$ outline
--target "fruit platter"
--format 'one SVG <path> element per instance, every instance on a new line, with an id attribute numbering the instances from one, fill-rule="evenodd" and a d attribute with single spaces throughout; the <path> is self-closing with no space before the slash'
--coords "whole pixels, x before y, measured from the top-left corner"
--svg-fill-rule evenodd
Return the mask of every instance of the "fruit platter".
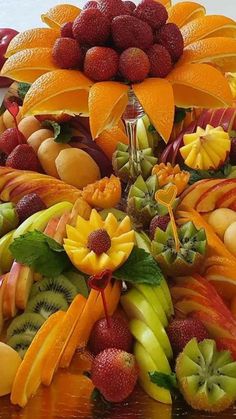
<path id="1" fill-rule="evenodd" d="M 139 418 L 210 417 L 231 418 L 235 415 L 236 391 L 236 21 L 222 15 L 210 15 L 200 3 L 184 1 L 172 5 L 170 0 L 142 0 L 138 3 L 119 0 L 90 0 L 80 10 L 76 5 L 59 4 L 41 14 L 42 26 L 19 33 L 12 28 L 0 28 L 0 87 L 8 87 L 0 111 L 0 419 L 15 418 Z"/>

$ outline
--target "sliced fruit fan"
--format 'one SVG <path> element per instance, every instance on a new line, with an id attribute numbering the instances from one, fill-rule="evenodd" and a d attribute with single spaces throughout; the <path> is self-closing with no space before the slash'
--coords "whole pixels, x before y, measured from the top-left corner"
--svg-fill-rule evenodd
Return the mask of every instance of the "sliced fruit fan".
<path id="1" fill-rule="evenodd" d="M 1 368 L 0 396 L 9 396 L 11 403 L 24 408 L 43 386 L 48 386 L 76 361 L 78 367 L 68 380 L 69 387 L 86 393 L 88 407 L 98 403 L 122 403 L 127 412 L 132 395 L 137 385 L 152 399 L 167 405 L 182 397 L 192 409 L 220 413 L 234 404 L 236 399 L 236 92 L 236 22 L 224 16 L 208 15 L 202 5 L 192 2 L 182 2 L 172 6 L 170 1 L 143 0 L 136 6 L 132 1 L 110 0 L 87 1 L 82 11 L 76 6 L 59 4 L 41 16 L 45 26 L 18 33 L 12 29 L 0 29 L 0 41 L 2 45 L 0 86 L 10 87 L 0 110 L 0 357 Z M 136 123 L 136 155 L 123 121 L 130 110 L 130 96 L 136 98 L 144 114 L 130 116 Z M 130 156 L 134 156 L 139 174 L 133 179 Z"/>

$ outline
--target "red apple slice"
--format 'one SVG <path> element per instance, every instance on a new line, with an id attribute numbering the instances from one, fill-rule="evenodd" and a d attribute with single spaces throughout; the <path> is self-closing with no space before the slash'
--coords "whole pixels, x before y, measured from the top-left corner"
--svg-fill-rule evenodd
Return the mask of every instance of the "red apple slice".
<path id="1" fill-rule="evenodd" d="M 219 351 L 226 350 L 230 351 L 234 360 L 236 360 L 236 340 L 235 338 L 229 339 L 231 338 L 225 338 L 219 337 L 221 338 L 216 338 L 216 341 L 217 347 Z"/>
<path id="2" fill-rule="evenodd" d="M 215 128 L 220 126 L 220 122 L 226 110 L 225 108 L 219 108 L 221 109 L 217 109 L 212 112 L 212 115 L 208 123 L 214 127 Z"/>
<path id="3" fill-rule="evenodd" d="M 33 271 L 30 267 L 19 264 L 18 276 L 16 279 L 16 281 L 15 304 L 17 308 L 24 310 L 26 307 L 31 289 L 33 281 Z M 15 264 L 17 263 L 16 261 Z"/>
<path id="4" fill-rule="evenodd" d="M 60 217 L 60 219 L 57 226 L 56 231 L 53 237 L 54 240 L 61 244 L 63 244 L 63 240 L 66 236 L 66 225 L 68 224 L 70 217 L 71 212 L 67 211 Z"/>
<path id="5" fill-rule="evenodd" d="M 216 338 L 233 338 L 235 335 L 236 331 L 234 325 L 232 326 L 226 319 L 222 317 L 216 312 L 211 312 L 200 311 L 193 313 L 193 315 L 192 316 L 198 319 L 203 323 L 209 334 L 211 338 L 215 339 Z"/>
<path id="6" fill-rule="evenodd" d="M 235 188 L 229 191 L 220 197 L 216 202 L 216 208 L 230 208 L 230 207 L 236 200 L 236 186 Z"/>
<path id="7" fill-rule="evenodd" d="M 208 111 L 207 109 L 202 117 L 201 126 L 199 123 L 198 121 L 198 126 L 200 126 L 204 129 L 205 129 L 212 117 L 214 112 L 214 110 L 210 109 L 208 109 Z"/>
<path id="8" fill-rule="evenodd" d="M 48 235 L 49 237 L 53 237 L 56 231 L 57 226 L 60 219 L 60 217 L 56 217 L 49 220 L 49 221 L 44 231 L 44 234 Z"/>
<path id="9" fill-rule="evenodd" d="M 19 273 L 21 265 L 16 262 L 13 262 L 13 264 L 7 278 L 6 288 L 4 294 L 4 301 L 3 305 L 4 309 L 4 313 L 6 317 L 11 318 L 15 316 L 17 311 L 16 306 L 15 299 L 16 301 L 16 288 L 19 275 Z"/>
<path id="10" fill-rule="evenodd" d="M 195 207 L 198 212 L 206 212 L 213 211 L 216 207 L 216 203 L 219 198 L 224 194 L 228 192 L 236 187 L 236 179 L 216 179 L 216 184 L 211 186 L 208 190 L 202 191 L 204 192 L 200 194 Z"/>
<path id="11" fill-rule="evenodd" d="M 220 125 L 224 130 L 224 131 L 228 132 L 232 130 L 233 123 L 236 115 L 236 109 L 234 108 L 227 108 L 225 112 L 222 117 L 221 122 L 220 120 Z"/>
<path id="12" fill-rule="evenodd" d="M 209 190 L 218 185 L 224 180 L 214 179 L 204 179 L 195 183 L 187 189 L 184 192 L 181 196 L 182 202 L 181 200 L 180 209 L 184 206 L 188 206 L 192 208 L 196 208 L 196 206 L 201 197 L 208 193 Z"/>

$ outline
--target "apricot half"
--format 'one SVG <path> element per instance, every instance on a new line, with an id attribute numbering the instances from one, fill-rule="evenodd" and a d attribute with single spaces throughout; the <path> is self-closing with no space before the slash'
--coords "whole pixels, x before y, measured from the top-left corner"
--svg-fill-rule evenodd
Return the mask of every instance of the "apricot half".
<path id="1" fill-rule="evenodd" d="M 38 150 L 38 157 L 41 165 L 46 173 L 47 174 L 54 177 L 59 178 L 55 161 L 57 157 L 61 151 L 66 149 L 70 149 L 70 146 L 68 144 L 56 143 L 53 138 L 49 138 L 44 141 L 43 141 Z"/>
<path id="2" fill-rule="evenodd" d="M 43 128 L 36 131 L 28 138 L 27 142 L 34 150 L 37 154 L 37 152 L 40 146 L 46 139 L 51 138 L 53 134 L 51 130 Z"/>
<path id="3" fill-rule="evenodd" d="M 15 378 L 18 369 L 22 361 L 22 360 L 18 354 L 14 349 L 7 345 L 2 342 L 0 342 L 0 361 L 1 369 L 0 392 L 0 396 L 2 396 L 6 395 L 10 393 L 12 388 L 13 382 Z"/>

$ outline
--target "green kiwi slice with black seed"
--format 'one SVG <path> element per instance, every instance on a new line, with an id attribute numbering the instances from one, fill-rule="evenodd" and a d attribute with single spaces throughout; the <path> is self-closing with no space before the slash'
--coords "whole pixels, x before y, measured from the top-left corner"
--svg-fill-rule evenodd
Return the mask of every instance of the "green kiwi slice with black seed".
<path id="1" fill-rule="evenodd" d="M 28 336 L 21 334 L 23 335 L 15 335 L 10 338 L 7 342 L 7 344 L 13 348 L 17 353 L 18 351 L 19 356 L 23 359 L 25 354 L 33 339 L 33 335 L 32 337 Z"/>
<path id="2" fill-rule="evenodd" d="M 67 301 L 63 295 L 57 292 L 51 291 L 43 291 L 45 292 L 40 292 L 30 299 L 28 303 L 26 308 L 26 312 L 37 313 L 41 315 L 44 319 L 46 319 L 51 315 L 56 312 L 60 310 L 66 311 L 67 310 L 69 305 Z"/>
<path id="3" fill-rule="evenodd" d="M 7 330 L 7 340 L 8 340 L 13 336 L 18 335 L 22 335 L 30 337 L 34 337 L 37 332 L 43 324 L 45 320 L 40 314 L 36 313 L 24 313 L 14 318 L 12 322 L 10 324 Z"/>
<path id="4" fill-rule="evenodd" d="M 77 294 L 78 293 L 76 288 L 72 283 L 67 277 L 63 275 L 59 275 L 58 277 L 45 278 L 37 282 L 32 286 L 30 298 L 34 297 L 36 295 L 40 292 L 51 291 L 62 294 L 65 298 L 69 305 L 71 303 Z"/>

